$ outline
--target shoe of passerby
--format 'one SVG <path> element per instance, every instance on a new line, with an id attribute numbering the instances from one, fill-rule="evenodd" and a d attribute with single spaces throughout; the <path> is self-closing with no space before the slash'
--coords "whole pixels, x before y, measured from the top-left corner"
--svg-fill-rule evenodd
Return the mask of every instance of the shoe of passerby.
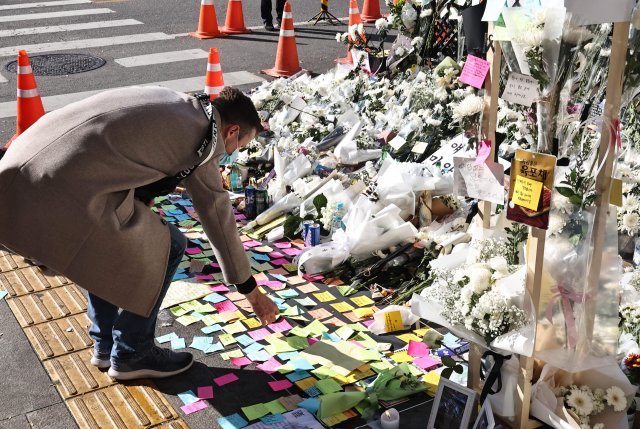
<path id="1" fill-rule="evenodd" d="M 93 351 L 92 357 L 90 361 L 91 365 L 92 365 L 100 369 L 105 369 L 111 367 L 110 357 L 110 353 L 103 353 L 95 349 Z"/>
<path id="2" fill-rule="evenodd" d="M 268 31 L 276 31 L 276 29 L 273 24 L 273 23 L 268 22 L 270 23 L 265 23 L 264 28 Z"/>
<path id="3" fill-rule="evenodd" d="M 127 380 L 143 378 L 163 378 L 173 376 L 181 373 L 189 369 L 193 363 L 193 357 L 191 353 L 183 352 L 174 352 L 168 349 L 153 346 L 152 348 L 138 356 L 125 360 L 115 360 L 111 362 L 111 366 L 108 372 L 109 376 L 117 380 Z"/>

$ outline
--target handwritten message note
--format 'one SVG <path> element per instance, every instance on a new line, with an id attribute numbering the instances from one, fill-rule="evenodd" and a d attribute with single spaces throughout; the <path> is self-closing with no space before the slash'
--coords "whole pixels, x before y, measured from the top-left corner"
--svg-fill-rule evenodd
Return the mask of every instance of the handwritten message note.
<path id="1" fill-rule="evenodd" d="M 543 183 L 517 175 L 512 200 L 516 204 L 531 210 L 537 210 L 542 190 Z"/>
<path id="2" fill-rule="evenodd" d="M 538 83 L 533 77 L 513 72 L 509 74 L 509 77 L 501 98 L 506 101 L 529 107 L 533 103 L 538 100 L 539 96 Z"/>

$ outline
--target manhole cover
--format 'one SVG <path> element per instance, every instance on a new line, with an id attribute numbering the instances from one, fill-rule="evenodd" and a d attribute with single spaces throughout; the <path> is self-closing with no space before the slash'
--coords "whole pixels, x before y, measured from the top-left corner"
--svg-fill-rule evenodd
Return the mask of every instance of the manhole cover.
<path id="1" fill-rule="evenodd" d="M 82 54 L 49 54 L 45 55 L 40 55 L 30 56 L 30 60 L 34 75 L 47 76 L 54 76 L 81 73 L 93 70 L 102 66 L 107 62 L 103 59 L 98 57 Z M 6 70 L 12 73 L 16 73 L 17 61 L 12 61 L 6 65 Z"/>

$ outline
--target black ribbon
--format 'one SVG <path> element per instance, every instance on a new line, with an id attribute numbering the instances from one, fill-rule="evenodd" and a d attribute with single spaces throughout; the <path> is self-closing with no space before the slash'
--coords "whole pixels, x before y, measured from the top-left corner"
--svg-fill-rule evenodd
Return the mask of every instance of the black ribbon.
<path id="1" fill-rule="evenodd" d="M 484 383 L 480 398 L 481 405 L 489 394 L 493 395 L 501 391 L 502 387 L 501 369 L 505 361 L 509 360 L 512 355 L 504 356 L 491 351 L 487 351 L 482 355 L 482 359 L 487 359 L 490 355 L 493 359 L 495 361 L 487 375 L 483 369 L 480 376 Z M 497 380 L 497 388 L 494 392 L 493 387 Z"/>

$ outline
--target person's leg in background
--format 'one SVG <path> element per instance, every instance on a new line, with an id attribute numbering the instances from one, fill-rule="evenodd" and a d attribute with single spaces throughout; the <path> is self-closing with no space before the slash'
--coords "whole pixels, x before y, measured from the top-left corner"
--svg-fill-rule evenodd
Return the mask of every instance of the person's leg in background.
<path id="1" fill-rule="evenodd" d="M 277 18 L 276 27 L 280 28 L 282 22 L 284 6 L 286 2 L 286 0 L 276 0 L 276 14 Z"/>
<path id="2" fill-rule="evenodd" d="M 149 317 L 144 317 L 125 311 L 120 312 L 113 323 L 113 347 L 111 353 L 111 367 L 108 374 L 114 378 L 124 380 L 146 377 L 165 377 L 177 374 L 184 371 L 190 367 L 193 361 L 192 354 L 183 352 L 178 353 L 155 346 L 154 340 L 157 317 L 161 305 L 186 248 L 187 240 L 177 227 L 169 225 L 171 240 L 171 246 L 168 263 L 163 286 L 156 303 Z"/>
<path id="3" fill-rule="evenodd" d="M 93 355 L 91 359 L 91 364 L 99 368 L 110 368 L 110 357 L 113 345 L 113 339 L 112 330 L 116 319 L 118 315 L 118 307 L 90 293 L 89 292 L 88 297 L 87 315 L 92 323 L 89 329 L 89 335 L 94 339 L 94 346 Z"/>
<path id="4" fill-rule="evenodd" d="M 261 0 L 261 17 L 263 21 L 264 28 L 269 31 L 274 31 L 275 29 L 273 24 L 272 11 L 272 0 Z"/>

